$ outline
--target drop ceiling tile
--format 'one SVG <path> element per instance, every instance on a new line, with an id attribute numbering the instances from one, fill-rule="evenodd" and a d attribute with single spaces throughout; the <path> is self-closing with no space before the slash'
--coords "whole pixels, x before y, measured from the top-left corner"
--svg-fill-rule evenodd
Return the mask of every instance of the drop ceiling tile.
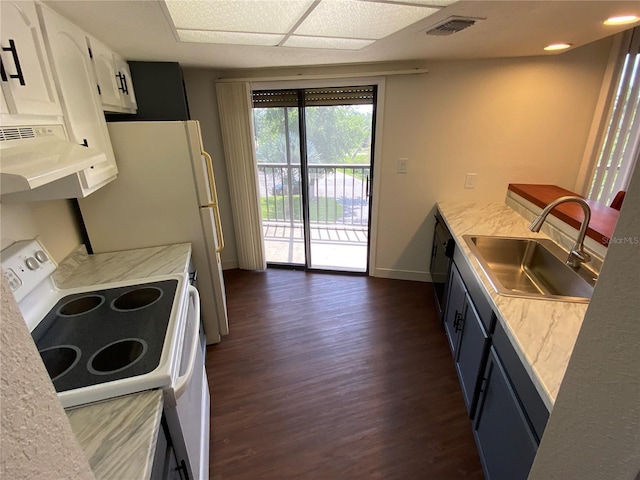
<path id="1" fill-rule="evenodd" d="M 296 35 L 359 39 L 381 39 L 418 21 L 440 10 L 417 6 L 348 0 L 322 0 L 295 31 Z"/>
<path id="2" fill-rule="evenodd" d="M 313 3 L 313 0 L 165 0 L 168 11 L 177 29 L 202 30 L 267 33 L 286 34 Z"/>
<path id="3" fill-rule="evenodd" d="M 179 37 L 182 42 L 222 44 L 250 45 L 259 46 L 277 46 L 282 40 L 285 35 L 269 34 L 258 34 L 238 32 L 220 32 L 196 30 L 184 30 L 178 29 L 177 32 Z"/>
<path id="4" fill-rule="evenodd" d="M 372 40 L 365 40 L 340 38 L 316 37 L 294 36 L 289 37 L 282 46 L 287 47 L 308 48 L 329 49 L 352 50 L 359 50 L 375 42 Z"/>

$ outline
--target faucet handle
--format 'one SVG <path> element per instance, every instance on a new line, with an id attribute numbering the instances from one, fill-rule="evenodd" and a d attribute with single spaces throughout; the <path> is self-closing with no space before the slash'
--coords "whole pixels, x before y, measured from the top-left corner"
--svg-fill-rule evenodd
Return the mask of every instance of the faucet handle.
<path id="1" fill-rule="evenodd" d="M 586 251 L 575 248 L 570 251 L 570 252 L 566 263 L 572 267 L 577 268 L 583 263 L 588 263 L 591 259 L 591 257 Z"/>

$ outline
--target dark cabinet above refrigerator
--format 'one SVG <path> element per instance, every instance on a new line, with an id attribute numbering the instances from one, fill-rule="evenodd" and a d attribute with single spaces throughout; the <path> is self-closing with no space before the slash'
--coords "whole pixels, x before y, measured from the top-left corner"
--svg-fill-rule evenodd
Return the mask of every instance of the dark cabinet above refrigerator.
<path id="1" fill-rule="evenodd" d="M 136 90 L 137 114 L 105 114 L 107 122 L 132 121 L 184 121 L 190 119 L 189 108 L 183 78 L 182 70 L 178 62 L 148 62 L 130 61 L 128 63 L 131 73 L 131 77 Z"/>

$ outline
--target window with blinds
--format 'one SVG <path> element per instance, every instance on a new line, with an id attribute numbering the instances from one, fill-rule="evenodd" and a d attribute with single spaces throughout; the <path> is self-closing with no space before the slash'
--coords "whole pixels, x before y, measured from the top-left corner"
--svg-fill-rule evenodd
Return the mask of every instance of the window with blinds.
<path id="1" fill-rule="evenodd" d="M 610 205 L 617 192 L 626 189 L 638 157 L 640 145 L 640 114 L 638 110 L 640 103 L 640 27 L 636 27 L 631 34 L 618 80 L 615 89 L 610 115 L 605 127 L 594 173 L 587 196 L 592 199 L 604 204 Z"/>
<path id="2" fill-rule="evenodd" d="M 350 105 L 365 105 L 374 103 L 374 86 L 363 86 L 361 87 L 345 87 L 310 89 L 305 89 L 303 92 L 305 106 L 327 106 Z M 270 90 L 266 91 L 253 91 L 253 108 L 259 108 L 282 107 L 294 107 L 298 106 L 298 90 Z"/>

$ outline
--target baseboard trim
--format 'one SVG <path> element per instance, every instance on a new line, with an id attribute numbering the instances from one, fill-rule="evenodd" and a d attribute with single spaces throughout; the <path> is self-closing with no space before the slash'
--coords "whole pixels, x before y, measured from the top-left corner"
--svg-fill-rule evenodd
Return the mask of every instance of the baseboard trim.
<path id="1" fill-rule="evenodd" d="M 376 268 L 374 272 L 373 276 L 381 278 L 416 281 L 423 282 L 431 282 L 431 276 L 429 272 L 415 271 L 400 270 L 380 268 Z"/>
<path id="2" fill-rule="evenodd" d="M 239 268 L 239 264 L 237 258 L 233 260 L 223 261 L 222 264 L 222 269 L 225 270 L 235 269 Z"/>

